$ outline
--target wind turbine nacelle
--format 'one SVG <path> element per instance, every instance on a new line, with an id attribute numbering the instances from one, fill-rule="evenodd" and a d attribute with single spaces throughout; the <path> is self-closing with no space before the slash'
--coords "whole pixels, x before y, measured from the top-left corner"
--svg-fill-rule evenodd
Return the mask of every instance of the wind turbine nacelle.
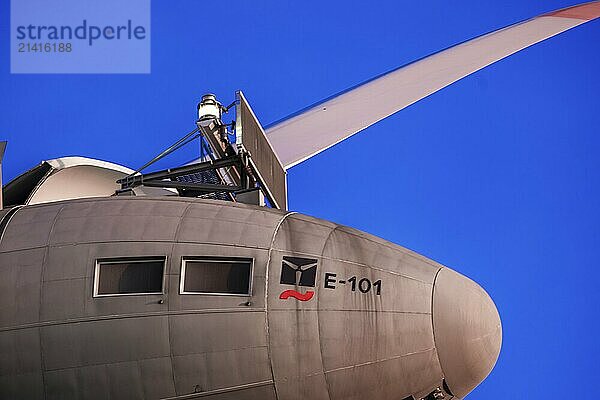
<path id="1" fill-rule="evenodd" d="M 441 265 L 394 244 L 347 227 L 295 213 L 218 201 L 167 197 L 124 197 L 69 200 L 0 210 L 0 280 L 2 284 L 0 322 L 0 398 L 63 399 L 93 398 L 134 399 L 183 398 L 280 400 L 295 399 L 439 399 L 462 398 L 484 379 L 495 363 L 501 344 L 501 326 L 497 310 L 488 295 L 473 281 Z"/>

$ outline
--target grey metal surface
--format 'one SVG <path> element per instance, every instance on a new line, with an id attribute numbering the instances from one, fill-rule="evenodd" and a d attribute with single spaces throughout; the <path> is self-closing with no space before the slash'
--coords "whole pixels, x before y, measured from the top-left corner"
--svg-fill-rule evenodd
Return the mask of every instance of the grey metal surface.
<path id="1" fill-rule="evenodd" d="M 0 210 L 3 209 L 3 184 L 2 163 L 7 143 L 6 141 L 0 141 Z"/>
<path id="2" fill-rule="evenodd" d="M 236 94 L 236 140 L 237 144 L 241 144 L 251 155 L 251 160 L 256 166 L 255 170 L 261 175 L 260 179 L 264 184 L 266 190 L 270 196 L 276 208 L 287 210 L 287 191 L 286 172 L 278 157 L 270 143 L 260 123 L 240 90 Z"/>
<path id="3" fill-rule="evenodd" d="M 301 215 L 292 215 L 286 219 L 277 233 L 271 257 L 268 302 L 271 351 L 273 355 L 276 389 L 286 394 L 285 398 L 298 399 L 308 397 L 337 399 L 398 398 L 427 391 L 439 384 L 443 378 L 436 354 L 431 323 L 431 293 L 434 276 L 441 266 L 394 245 L 361 232 Z M 290 253 L 299 256 L 318 258 L 320 264 L 314 303 L 283 302 L 275 295 L 286 289 L 278 280 L 282 256 Z M 335 273 L 337 278 L 346 280 L 353 276 L 383 281 L 382 294 L 353 292 L 347 285 L 337 284 L 335 289 L 324 288 L 325 273 Z"/>
<path id="4" fill-rule="evenodd" d="M 490 373 L 497 360 L 502 342 L 502 332 L 500 318 L 492 300 L 486 292 L 476 283 L 449 269 L 442 269 L 436 278 L 433 299 L 433 317 L 435 338 L 441 365 L 446 377 L 447 383 L 455 395 L 462 397 L 469 393 L 476 386 Z"/>
<path id="5" fill-rule="evenodd" d="M 480 337 L 472 316 L 494 323 L 494 306 L 472 282 L 434 262 L 391 243 L 356 230 L 298 214 L 226 202 L 181 198 L 122 197 L 85 199 L 26 206 L 18 210 L 7 225 L 0 244 L 0 399 L 145 399 L 173 398 L 247 399 L 347 399 L 423 397 L 442 384 L 444 377 L 456 395 L 466 393 L 489 372 L 499 348 L 494 341 L 479 341 L 474 348 L 455 334 Z M 179 293 L 182 258 L 193 255 L 253 258 L 252 295 L 229 296 Z M 164 294 L 93 297 L 95 259 L 129 256 L 166 256 Z M 280 298 L 280 294 L 291 286 L 280 283 L 283 256 L 303 257 L 318 260 L 315 287 L 292 287 L 297 291 L 314 290 L 314 297 L 307 301 Z M 372 287 L 365 294 L 337 281 L 335 290 L 326 286 L 326 275 L 334 273 L 338 279 L 369 279 L 371 283 L 381 280 L 380 295 Z M 461 347 L 461 356 L 448 351 L 447 345 Z M 483 323 L 483 336 L 490 324 Z M 488 358 L 477 358 L 487 351 Z"/>

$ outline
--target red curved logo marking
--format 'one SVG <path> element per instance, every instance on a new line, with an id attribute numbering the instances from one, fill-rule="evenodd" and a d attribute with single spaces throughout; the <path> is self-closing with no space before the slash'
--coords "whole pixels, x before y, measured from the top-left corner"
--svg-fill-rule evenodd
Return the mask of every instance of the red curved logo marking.
<path id="1" fill-rule="evenodd" d="M 285 300 L 291 297 L 292 297 L 300 301 L 307 301 L 313 298 L 314 292 L 312 291 L 308 291 L 304 294 L 301 293 L 294 290 L 285 290 L 280 294 L 279 298 Z"/>

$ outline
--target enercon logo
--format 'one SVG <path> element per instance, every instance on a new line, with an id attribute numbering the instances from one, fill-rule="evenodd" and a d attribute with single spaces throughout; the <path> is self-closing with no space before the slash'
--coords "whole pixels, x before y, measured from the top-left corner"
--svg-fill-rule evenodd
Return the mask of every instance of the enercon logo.
<path id="1" fill-rule="evenodd" d="M 280 283 L 286 285 L 290 285 L 298 287 L 309 287 L 314 288 L 315 286 L 317 267 L 317 260 L 305 258 L 284 256 L 282 262 L 282 266 Z M 314 295 L 314 290 L 308 290 L 304 293 L 291 289 L 285 290 L 280 294 L 280 299 L 285 300 L 292 297 L 300 301 L 309 301 Z"/>

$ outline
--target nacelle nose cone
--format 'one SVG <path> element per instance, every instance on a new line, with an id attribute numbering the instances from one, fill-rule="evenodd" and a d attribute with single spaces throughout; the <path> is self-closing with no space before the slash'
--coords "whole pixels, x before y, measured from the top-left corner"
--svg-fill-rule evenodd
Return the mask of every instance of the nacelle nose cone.
<path id="1" fill-rule="evenodd" d="M 434 284 L 433 303 L 433 324 L 435 341 L 442 369 L 448 386 L 454 395 L 462 398 L 470 392 L 482 381 L 486 378 L 493 368 L 499 355 L 502 339 L 502 329 L 499 315 L 494 303 L 488 294 L 475 282 L 449 269 L 445 268 L 439 272 Z"/>

